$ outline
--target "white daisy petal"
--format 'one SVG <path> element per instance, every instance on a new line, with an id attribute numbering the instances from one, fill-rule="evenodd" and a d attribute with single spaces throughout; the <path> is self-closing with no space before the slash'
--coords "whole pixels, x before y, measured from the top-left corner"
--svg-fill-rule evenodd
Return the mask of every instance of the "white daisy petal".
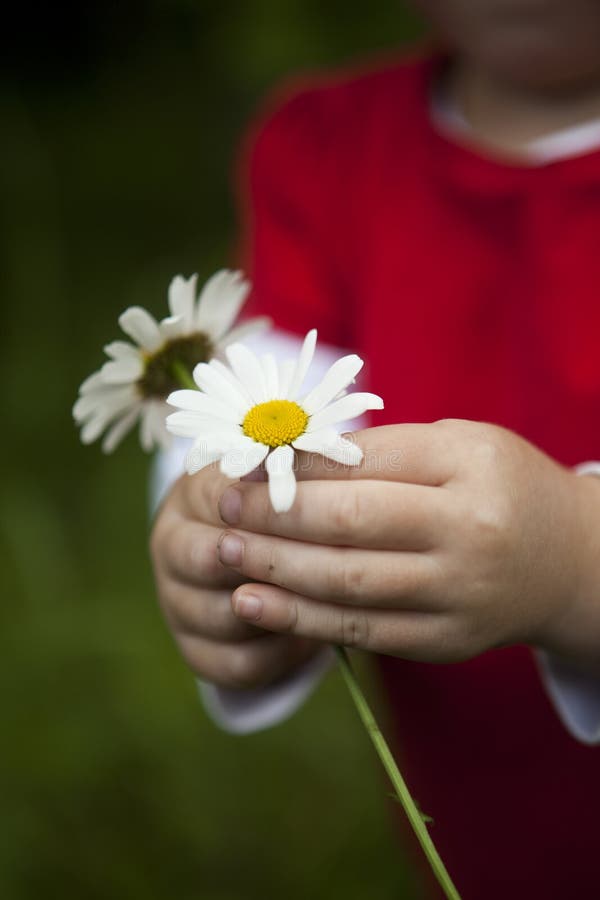
<path id="1" fill-rule="evenodd" d="M 123 357 L 117 360 L 111 361 L 104 364 L 101 370 L 103 380 L 108 384 L 124 384 L 136 381 L 141 375 L 143 371 L 143 364 L 140 358 L 137 356 L 132 358 L 127 358 Z"/>
<path id="2" fill-rule="evenodd" d="M 317 431 L 324 427 L 362 415 L 368 409 L 383 409 L 383 400 L 375 394 L 358 392 L 349 394 L 335 401 L 321 410 L 310 418 L 307 432 Z"/>
<path id="3" fill-rule="evenodd" d="M 135 426 L 140 413 L 140 406 L 136 406 L 135 408 L 128 411 L 115 422 L 107 432 L 102 443 L 102 451 L 107 454 L 112 453 L 117 446 L 131 429 Z"/>
<path id="4" fill-rule="evenodd" d="M 179 436 L 197 438 L 215 434 L 227 438 L 239 437 L 242 433 L 240 426 L 193 411 L 179 410 L 178 412 L 172 413 L 166 417 L 166 427 L 169 432 Z"/>
<path id="5" fill-rule="evenodd" d="M 166 417 L 168 410 L 165 403 L 159 401 L 151 404 L 150 413 L 150 426 L 153 442 L 153 446 L 159 447 L 163 450 L 167 450 L 171 443 L 171 436 L 166 427 Z"/>
<path id="6" fill-rule="evenodd" d="M 122 313 L 119 319 L 119 324 L 123 331 L 129 335 L 139 346 L 151 351 L 158 349 L 162 343 L 162 339 L 158 325 L 155 319 L 146 310 L 141 307 L 130 307 Z"/>
<path id="7" fill-rule="evenodd" d="M 357 466 L 362 462 L 364 454 L 360 447 L 355 443 L 340 436 L 334 444 L 326 446 L 319 451 L 322 455 L 347 466 Z"/>
<path id="8" fill-rule="evenodd" d="M 272 353 L 266 353 L 261 358 L 261 362 L 267 397 L 275 398 L 279 398 L 279 374 L 275 358 Z"/>
<path id="9" fill-rule="evenodd" d="M 172 317 L 180 318 L 182 327 L 181 333 L 188 333 L 194 329 L 194 311 L 196 294 L 197 274 L 193 274 L 188 280 L 180 275 L 174 277 L 169 285 L 168 296 L 169 309 Z"/>
<path id="10" fill-rule="evenodd" d="M 198 413 L 185 410 L 181 410 L 170 414 L 166 418 L 166 428 L 170 433 L 181 437 L 192 438 L 196 438 L 201 435 L 210 420 L 209 418 Z"/>
<path id="11" fill-rule="evenodd" d="M 171 316 L 161 320 L 158 325 L 162 340 L 164 342 L 172 340 L 183 335 L 185 327 L 184 318 L 181 316 Z"/>
<path id="12" fill-rule="evenodd" d="M 218 341 L 228 330 L 236 318 L 250 290 L 250 283 L 245 279 L 240 271 L 220 270 L 209 279 L 204 286 L 198 299 L 195 323 L 196 328 L 209 334 L 213 341 Z"/>
<path id="13" fill-rule="evenodd" d="M 72 413 L 73 417 L 77 423 L 83 422 L 89 415 L 94 413 L 101 404 L 101 402 L 96 394 L 88 395 L 79 396 L 72 409 Z"/>
<path id="14" fill-rule="evenodd" d="M 268 398 L 262 368 L 256 355 L 243 344 L 232 344 L 226 348 L 227 358 L 235 375 L 246 388 L 255 404 L 265 402 Z"/>
<path id="15" fill-rule="evenodd" d="M 139 350 L 131 344 L 125 341 L 117 340 L 107 344 L 104 348 L 104 352 L 113 359 L 118 360 L 123 358 L 128 359 L 132 358 L 139 359 Z"/>
<path id="16" fill-rule="evenodd" d="M 217 367 L 204 363 L 200 363 L 194 368 L 193 377 L 199 388 L 207 394 L 226 405 L 231 405 L 239 416 L 241 420 L 248 407 L 247 399 L 239 389 L 238 385 L 231 382 Z"/>
<path id="17" fill-rule="evenodd" d="M 80 438 L 83 444 L 89 444 L 94 442 L 101 434 L 110 422 L 110 417 L 98 414 L 88 420 L 81 429 Z"/>
<path id="18" fill-rule="evenodd" d="M 295 399 L 299 392 L 303 383 L 313 358 L 315 349 L 317 334 L 317 329 L 312 329 L 305 337 L 291 381 L 288 389 L 287 396 L 290 399 Z"/>
<path id="19" fill-rule="evenodd" d="M 277 512 L 284 512 L 290 509 L 294 501 L 296 493 L 296 478 L 293 470 L 294 452 L 288 444 L 276 448 L 267 458 L 266 465 L 269 494 L 273 508 Z"/>
<path id="20" fill-rule="evenodd" d="M 272 325 L 272 320 L 268 317 L 262 316 L 250 319 L 243 322 L 225 333 L 217 343 L 217 348 L 220 352 L 227 346 L 232 343 L 238 342 L 250 335 L 258 331 L 263 330 Z"/>
<path id="21" fill-rule="evenodd" d="M 105 387 L 105 383 L 102 377 L 100 369 L 85 379 L 80 386 L 79 391 L 80 395 L 84 395 L 88 393 L 93 392 L 100 388 Z"/>
<path id="22" fill-rule="evenodd" d="M 280 394 L 282 399 L 288 399 L 291 384 L 296 368 L 296 362 L 293 360 L 286 360 L 279 365 L 279 382 Z"/>
<path id="23" fill-rule="evenodd" d="M 242 453 L 247 440 L 241 433 L 216 433 L 212 431 L 196 439 L 186 458 L 186 467 L 188 472 L 192 474 L 220 459 L 229 451 L 236 448 L 241 448 Z"/>
<path id="24" fill-rule="evenodd" d="M 225 421 L 239 424 L 239 414 L 225 404 L 207 394 L 201 392 L 188 389 L 181 389 L 172 393 L 167 397 L 166 402 L 171 406 L 178 407 L 185 410 L 199 412 Z"/>
<path id="25" fill-rule="evenodd" d="M 204 468 L 220 459 L 224 452 L 219 448 L 212 448 L 206 442 L 198 441 L 186 455 L 185 463 L 185 467 L 188 474 L 192 475 Z"/>
<path id="26" fill-rule="evenodd" d="M 226 380 L 239 391 L 247 403 L 247 408 L 250 408 L 253 404 L 252 398 L 245 387 L 234 374 L 229 367 L 219 360 L 214 358 L 208 363 L 212 368 L 216 369 L 223 377 Z"/>
<path id="27" fill-rule="evenodd" d="M 150 405 L 147 405 L 142 408 L 141 415 L 140 438 L 141 445 L 144 451 L 149 452 L 152 450 L 153 446 L 152 413 L 152 409 Z"/>
<path id="28" fill-rule="evenodd" d="M 201 435 L 196 438 L 196 442 L 201 442 L 208 445 L 210 449 L 220 449 L 221 456 L 227 451 L 234 448 L 245 446 L 249 439 L 242 433 L 241 429 L 235 430 L 231 429 L 227 431 L 216 428 L 208 422 L 207 428 Z"/>
<path id="29" fill-rule="evenodd" d="M 145 404 L 142 408 L 140 434 L 140 441 L 143 449 L 148 452 L 154 449 L 155 445 L 167 450 L 170 443 L 170 437 L 165 427 L 165 419 L 164 412 L 165 408 L 163 403 L 154 401 Z"/>
<path id="30" fill-rule="evenodd" d="M 73 415 L 77 422 L 81 422 L 92 416 L 105 412 L 109 415 L 116 415 L 136 402 L 137 398 L 134 390 L 129 386 L 106 386 L 102 392 L 89 393 L 79 397 L 73 408 Z"/>
<path id="31" fill-rule="evenodd" d="M 364 452 L 353 442 L 343 438 L 333 428 L 325 428 L 318 431 L 306 433 L 294 441 L 293 445 L 296 449 L 320 454 L 328 458 L 349 466 L 359 465 L 362 460 Z"/>
<path id="32" fill-rule="evenodd" d="M 112 402 L 96 409 L 82 424 L 82 428 L 80 434 L 81 441 L 85 444 L 94 442 L 101 434 L 115 419 L 123 414 L 129 406 L 121 403 Z"/>
<path id="33" fill-rule="evenodd" d="M 292 446 L 296 449 L 311 452 L 320 452 L 323 447 L 331 445 L 337 441 L 339 434 L 335 428 L 331 427 L 324 427 L 322 429 L 304 433 L 297 438 L 292 442 Z"/>
<path id="34" fill-rule="evenodd" d="M 347 389 L 342 389 L 338 394 L 337 393 L 333 399 L 334 400 L 340 399 L 348 394 L 348 390 Z"/>
<path id="35" fill-rule="evenodd" d="M 246 438 L 235 446 L 227 450 L 222 457 L 220 466 L 222 473 L 231 478 L 241 478 L 255 469 L 260 465 L 267 455 L 270 447 Z"/>
<path id="36" fill-rule="evenodd" d="M 302 407 L 310 415 L 316 413 L 337 397 L 354 379 L 363 366 L 363 360 L 355 354 L 339 358 L 328 370 L 319 384 L 315 386 L 301 402 Z"/>

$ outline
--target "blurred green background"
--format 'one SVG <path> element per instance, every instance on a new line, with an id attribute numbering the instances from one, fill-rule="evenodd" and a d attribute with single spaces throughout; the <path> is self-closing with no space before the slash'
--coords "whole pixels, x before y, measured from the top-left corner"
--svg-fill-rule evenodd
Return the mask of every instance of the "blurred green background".
<path id="1" fill-rule="evenodd" d="M 236 900 L 240 898 L 416 898 L 418 894 L 389 825 L 388 788 L 336 673 L 293 720 L 268 732 L 237 739 L 220 732 L 204 717 L 192 678 L 177 655 L 157 610 L 148 560 L 147 461 L 131 437 L 112 459 L 79 444 L 70 411 L 80 381 L 101 362 L 101 346 L 117 336 L 116 315 L 134 302 L 164 315 L 167 284 L 174 273 L 199 271 L 201 279 L 231 260 L 235 225 L 229 172 L 237 141 L 262 96 L 289 74 L 358 59 L 400 46 L 421 32 L 417 21 L 401 4 L 257 0 L 214 3 L 186 0 L 95 3 L 17 7 L 1 38 L 2 350 L 0 364 L 3 392 L 3 497 L 0 511 L 2 732 L 0 894 L 3 900 L 114 898 Z"/>

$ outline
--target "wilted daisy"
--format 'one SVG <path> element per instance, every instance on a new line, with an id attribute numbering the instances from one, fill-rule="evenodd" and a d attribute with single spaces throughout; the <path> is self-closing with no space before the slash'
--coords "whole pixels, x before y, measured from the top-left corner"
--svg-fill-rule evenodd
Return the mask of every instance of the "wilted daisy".
<path id="1" fill-rule="evenodd" d="M 265 459 L 272 505 L 277 512 L 289 510 L 295 498 L 294 450 L 312 451 L 347 465 L 358 465 L 362 458 L 362 451 L 353 443 L 340 436 L 334 425 L 360 415 L 369 409 L 383 409 L 383 399 L 372 393 L 344 393 L 364 364 L 356 354 L 342 357 L 331 366 L 317 386 L 302 397 L 301 389 L 314 354 L 317 331 L 313 330 L 307 334 L 297 360 L 278 364 L 271 353 L 259 357 L 241 343 L 231 344 L 226 351 L 228 366 L 217 360 L 197 365 L 192 373 L 199 390 L 177 390 L 166 401 L 180 410 L 167 417 L 167 428 L 171 433 L 195 439 L 186 461 L 187 471 L 192 474 L 219 459 L 222 473 L 233 478 L 240 478 L 257 468 Z"/>
<path id="2" fill-rule="evenodd" d="M 119 318 L 119 326 L 135 343 L 120 340 L 108 344 L 104 349 L 110 360 L 82 383 L 73 411 L 74 418 L 81 427 L 81 441 L 91 443 L 105 432 L 102 447 L 105 452 L 111 452 L 140 419 L 140 440 L 144 450 L 151 450 L 156 445 L 165 447 L 171 438 L 164 425 L 168 409 L 165 403 L 166 396 L 187 380 L 191 381 L 191 372 L 196 364 L 207 361 L 224 350 L 226 345 L 267 322 L 263 319 L 255 319 L 231 328 L 247 296 L 250 285 L 241 272 L 221 270 L 210 278 L 196 298 L 197 275 L 187 279 L 177 275 L 171 282 L 168 294 L 170 316 L 159 322 L 142 307 L 130 307 Z"/>

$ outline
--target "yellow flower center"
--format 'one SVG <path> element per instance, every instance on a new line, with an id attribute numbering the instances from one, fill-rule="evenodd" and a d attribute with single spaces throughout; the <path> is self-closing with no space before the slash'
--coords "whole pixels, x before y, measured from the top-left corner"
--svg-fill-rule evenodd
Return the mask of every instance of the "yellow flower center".
<path id="1" fill-rule="evenodd" d="M 251 408 L 246 415 L 242 423 L 242 429 L 245 435 L 260 443 L 273 447 L 289 444 L 306 431 L 309 417 L 297 403 L 287 400 L 272 400 L 257 405 Z"/>

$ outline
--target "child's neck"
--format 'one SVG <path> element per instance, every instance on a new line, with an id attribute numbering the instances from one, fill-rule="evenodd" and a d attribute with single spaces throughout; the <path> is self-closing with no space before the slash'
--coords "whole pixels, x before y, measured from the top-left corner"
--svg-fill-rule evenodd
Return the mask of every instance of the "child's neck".
<path id="1" fill-rule="evenodd" d="M 600 76 L 584 84 L 554 89 L 538 89 L 504 81 L 468 62 L 457 62 L 449 69 L 446 87 L 450 100 L 468 123 L 475 137 L 482 143 L 496 150 L 511 154 L 519 154 L 534 140 L 565 128 L 600 118 Z"/>

